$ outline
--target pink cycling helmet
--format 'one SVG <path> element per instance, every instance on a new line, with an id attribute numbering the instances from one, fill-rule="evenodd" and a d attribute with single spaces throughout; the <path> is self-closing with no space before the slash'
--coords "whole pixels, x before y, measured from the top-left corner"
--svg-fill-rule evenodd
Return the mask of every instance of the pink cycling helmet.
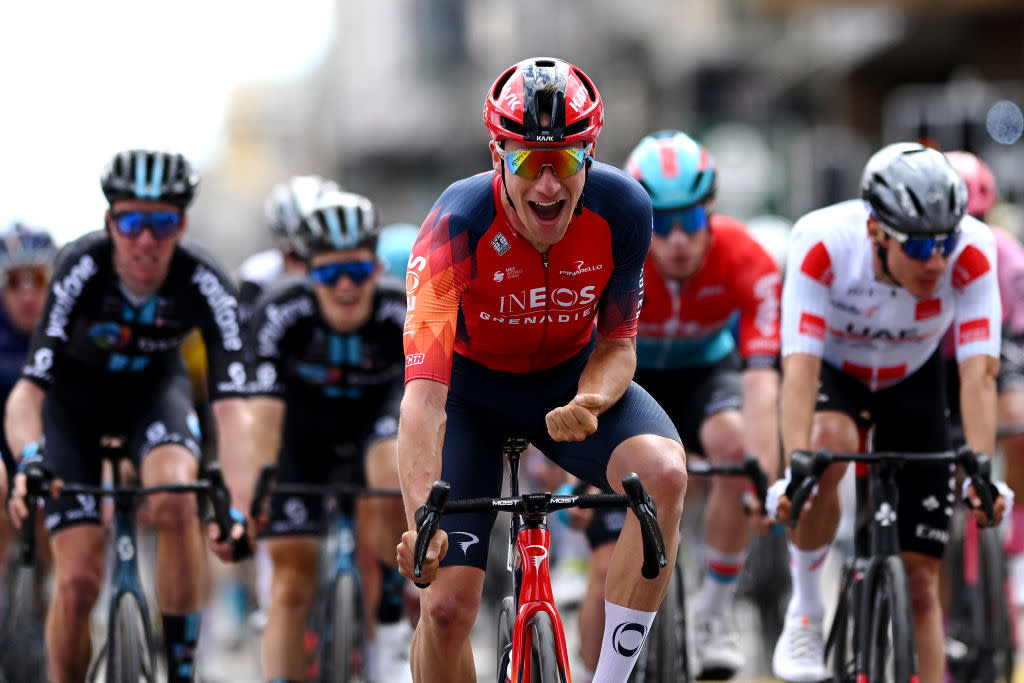
<path id="1" fill-rule="evenodd" d="M 983 218 L 996 203 L 998 196 L 996 181 L 991 169 L 974 154 L 964 151 L 953 151 L 946 154 L 948 161 L 965 181 L 968 189 L 968 203 L 967 210 L 968 214 L 976 218 Z"/>
<path id="2" fill-rule="evenodd" d="M 501 74 L 488 91 L 483 110 L 483 119 L 491 139 L 496 141 L 513 140 L 531 143 L 546 143 L 563 146 L 578 142 L 595 143 L 604 122 L 603 104 L 595 85 L 584 72 L 564 60 L 553 58 L 532 58 L 516 63 Z M 551 113 L 550 124 L 544 128 L 540 124 L 541 113 Z"/>

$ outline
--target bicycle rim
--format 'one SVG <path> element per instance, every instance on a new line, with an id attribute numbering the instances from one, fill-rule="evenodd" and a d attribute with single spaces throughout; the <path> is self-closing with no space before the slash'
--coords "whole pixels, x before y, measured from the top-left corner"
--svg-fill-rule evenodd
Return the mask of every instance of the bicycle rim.
<path id="1" fill-rule="evenodd" d="M 366 681 L 365 625 L 363 615 L 361 596 L 355 578 L 352 574 L 346 573 L 338 576 L 333 585 L 329 599 L 330 631 L 329 638 L 323 653 L 324 660 L 321 666 L 321 675 L 324 683 L 353 683 Z"/>
<path id="2" fill-rule="evenodd" d="M 530 683 L 566 683 L 567 679 L 558 662 L 557 648 L 552 621 L 549 615 L 544 612 L 537 612 L 530 620 L 527 626 L 531 649 L 530 668 Z"/>
<path id="3" fill-rule="evenodd" d="M 909 683 L 916 678 L 915 651 L 908 585 L 904 567 L 899 557 L 891 556 L 879 567 L 875 578 L 871 598 L 872 614 L 869 650 L 866 660 L 868 664 L 868 680 L 896 683 Z"/>
<path id="4" fill-rule="evenodd" d="M 45 618 L 45 597 L 42 592 L 43 588 L 34 571 L 35 567 L 24 567 L 13 565 L 8 567 L 4 579 L 4 603 L 3 626 L 0 630 L 3 646 L 0 650 L 0 681 L 36 681 L 45 679 L 45 651 L 43 641 L 43 622 Z"/>
<path id="5" fill-rule="evenodd" d="M 148 661 L 149 655 L 143 614 L 137 598 L 131 593 L 124 593 L 118 599 L 109 628 L 107 648 L 107 656 L 106 679 L 107 683 L 136 683 L 140 681 L 152 682 L 152 663 Z"/>
<path id="6" fill-rule="evenodd" d="M 855 575 L 853 567 L 848 563 L 844 567 L 842 588 L 833 619 L 826 647 L 827 668 L 832 671 L 834 680 L 840 683 L 854 683 L 856 675 L 855 648 L 856 640 L 856 625 L 853 592 L 859 587 L 854 585 Z"/>

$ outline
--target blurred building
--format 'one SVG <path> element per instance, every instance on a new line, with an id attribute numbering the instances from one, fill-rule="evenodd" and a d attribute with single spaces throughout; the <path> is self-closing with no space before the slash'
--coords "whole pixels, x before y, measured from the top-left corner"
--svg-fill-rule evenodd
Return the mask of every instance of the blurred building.
<path id="1" fill-rule="evenodd" d="M 1024 4 L 1017 0 L 914 0 L 840 3 L 808 0 L 718 0 L 711 2 L 581 0 L 502 2 L 494 0 L 381 0 L 371 3 L 338 1 L 331 49 L 315 72 L 285 87 L 254 84 L 236 93 L 228 140 L 218 167 L 206 170 L 203 211 L 237 231 L 213 236 L 230 264 L 266 244 L 261 201 L 273 183 L 293 173 L 321 172 L 378 201 L 384 222 L 420 222 L 440 192 L 453 180 L 490 167 L 481 113 L 485 89 L 505 66 L 528 56 L 561 56 L 580 66 L 595 80 L 606 102 L 606 125 L 596 155 L 617 166 L 643 134 L 657 128 L 678 127 L 702 139 L 717 157 L 721 176 L 720 208 L 741 217 L 772 212 L 793 218 L 814 207 L 855 195 L 864 160 L 881 144 L 901 139 L 925 138 L 946 149 L 971 149 L 988 160 L 997 172 L 1005 198 L 1024 200 L 1024 180 L 1018 177 L 1024 151 L 1013 120 L 999 122 L 1000 142 L 990 132 L 992 107 L 1002 100 L 1024 107 Z"/>

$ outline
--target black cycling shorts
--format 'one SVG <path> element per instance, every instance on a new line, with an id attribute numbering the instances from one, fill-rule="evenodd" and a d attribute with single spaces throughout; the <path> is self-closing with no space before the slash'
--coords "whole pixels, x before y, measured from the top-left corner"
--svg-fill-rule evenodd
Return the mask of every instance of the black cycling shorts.
<path id="1" fill-rule="evenodd" d="M 895 385 L 873 392 L 861 382 L 823 362 L 816 408 L 820 411 L 836 411 L 846 414 L 859 425 L 874 424 L 873 451 L 880 452 L 926 453 L 952 449 L 946 413 L 946 381 L 941 353 L 937 351 L 920 369 Z M 949 534 L 949 524 L 954 503 L 954 466 L 947 464 L 916 464 L 905 466 L 896 476 L 899 493 L 898 508 L 899 541 L 902 550 L 917 552 L 937 558 L 943 557 Z"/>
<path id="2" fill-rule="evenodd" d="M 161 377 L 85 386 L 76 382 L 55 382 L 48 390 L 43 410 L 46 467 L 65 481 L 99 486 L 102 476 L 102 458 L 118 440 L 137 471 L 144 456 L 158 446 L 174 443 L 183 446 L 197 458 L 201 458 L 199 419 L 193 406 L 192 387 L 188 376 L 184 371 Z M 46 500 L 45 505 L 46 527 L 52 533 L 77 524 L 100 524 L 100 510 L 95 496 L 78 495 Z"/>
<path id="3" fill-rule="evenodd" d="M 569 403 L 577 392 L 579 378 L 590 352 L 588 348 L 562 364 L 546 370 L 523 374 L 491 370 L 456 354 L 446 408 L 447 416 L 441 478 L 451 484 L 451 500 L 500 496 L 503 472 L 502 444 L 506 437 L 522 436 L 555 463 L 578 478 L 604 490 L 610 489 L 606 476 L 607 465 L 614 448 L 631 437 L 644 434 L 659 435 L 680 442 L 679 436 L 669 417 L 647 392 L 633 382 L 618 403 L 599 417 L 597 431 L 582 442 L 554 442 L 547 433 L 545 416 L 551 409 Z M 449 535 L 449 550 L 441 566 L 473 566 L 483 570 L 487 562 L 487 546 L 496 513 L 445 515 L 440 525 Z"/>

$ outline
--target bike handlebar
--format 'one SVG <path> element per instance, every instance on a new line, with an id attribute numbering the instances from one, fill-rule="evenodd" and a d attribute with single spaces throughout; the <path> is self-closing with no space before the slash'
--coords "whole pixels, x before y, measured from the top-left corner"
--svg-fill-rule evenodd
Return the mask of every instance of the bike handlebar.
<path id="1" fill-rule="evenodd" d="M 262 512 L 262 502 L 270 495 L 275 493 L 289 495 L 332 495 L 340 497 L 401 497 L 402 493 L 400 489 L 369 489 L 364 486 L 345 482 L 333 482 L 325 484 L 313 484 L 292 482 L 282 483 L 274 481 L 276 474 L 276 465 L 269 464 L 263 466 L 260 470 L 254 490 L 250 508 L 250 517 L 256 519 Z"/>
<path id="2" fill-rule="evenodd" d="M 449 514 L 502 511 L 536 517 L 542 517 L 557 510 L 575 507 L 584 508 L 631 508 L 640 523 L 644 552 L 642 575 L 652 580 L 667 563 L 662 534 L 656 518 L 657 508 L 635 473 L 629 473 L 622 478 L 625 494 L 584 494 L 556 495 L 544 492 L 505 498 L 480 498 L 449 501 L 450 485 L 442 480 L 433 484 L 427 500 L 416 512 L 417 538 L 414 556 L 414 575 L 420 578 L 427 550 L 439 524 L 441 515 Z M 417 587 L 424 588 L 429 584 L 416 583 Z"/>
<path id="3" fill-rule="evenodd" d="M 687 473 L 698 476 L 741 476 L 746 477 L 754 488 L 754 495 L 762 511 L 766 509 L 766 502 L 768 486 L 768 477 L 755 456 L 747 455 L 741 464 L 713 464 L 702 461 L 694 461 L 688 457 L 687 462 Z M 744 509 L 749 515 L 752 511 L 752 507 L 745 495 L 743 502 Z"/>
<path id="4" fill-rule="evenodd" d="M 790 525 L 795 528 L 802 509 L 817 482 L 827 467 L 836 462 L 888 463 L 900 465 L 907 463 L 956 463 L 971 477 L 990 527 L 994 522 L 992 484 L 990 479 L 991 461 L 987 455 L 976 453 L 966 446 L 955 450 L 926 453 L 879 452 L 873 453 L 836 453 L 823 448 L 815 451 L 796 450 L 791 454 L 790 463 L 791 484 L 786 488 L 791 502 Z"/>

